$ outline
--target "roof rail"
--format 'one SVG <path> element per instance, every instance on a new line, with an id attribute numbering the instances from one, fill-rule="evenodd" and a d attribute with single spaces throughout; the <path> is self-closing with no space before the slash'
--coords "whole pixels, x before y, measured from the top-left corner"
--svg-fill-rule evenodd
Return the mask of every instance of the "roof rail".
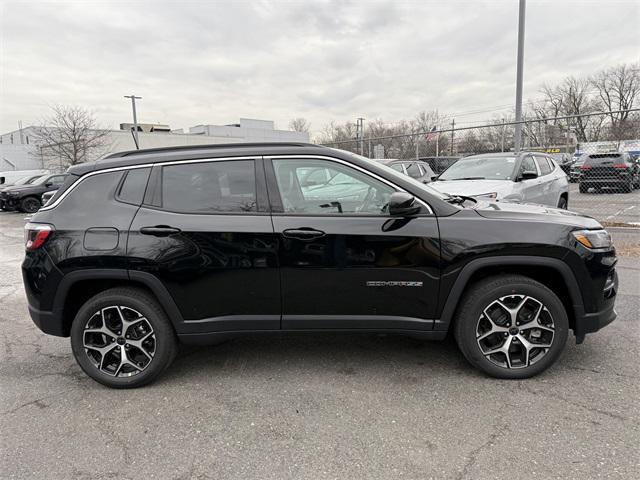
<path id="1" fill-rule="evenodd" d="M 131 150 L 113 153 L 102 158 L 101 160 L 124 157 L 139 154 L 170 152 L 174 151 L 212 149 L 240 147 L 316 147 L 321 148 L 321 145 L 299 142 L 253 142 L 251 143 L 229 143 L 213 144 L 191 145 L 187 145 L 163 147 L 135 150 Z"/>

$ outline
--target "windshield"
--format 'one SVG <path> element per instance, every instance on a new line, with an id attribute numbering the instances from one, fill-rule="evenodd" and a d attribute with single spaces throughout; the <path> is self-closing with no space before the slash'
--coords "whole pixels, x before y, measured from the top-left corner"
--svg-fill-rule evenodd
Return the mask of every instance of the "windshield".
<path id="1" fill-rule="evenodd" d="M 352 156 L 365 161 L 373 163 L 377 166 L 385 170 L 388 175 L 390 180 L 397 179 L 401 181 L 409 182 L 414 186 L 442 200 L 449 198 L 449 195 L 443 193 L 409 176 L 403 174 L 384 164 L 362 156 L 348 152 Z"/>
<path id="2" fill-rule="evenodd" d="M 513 180 L 516 157 L 507 157 L 503 156 L 497 157 L 472 157 L 462 158 L 452 165 L 444 172 L 440 176 L 437 180 L 470 180 L 474 179 L 505 180 Z"/>
<path id="3" fill-rule="evenodd" d="M 25 177 L 22 177 L 15 182 L 14 185 L 22 185 L 31 184 L 40 177 L 38 176 L 29 176 Z"/>
<path id="4" fill-rule="evenodd" d="M 50 177 L 47 175 L 41 176 L 43 177 L 38 178 L 31 183 L 34 185 L 39 185 L 44 184 Z"/>

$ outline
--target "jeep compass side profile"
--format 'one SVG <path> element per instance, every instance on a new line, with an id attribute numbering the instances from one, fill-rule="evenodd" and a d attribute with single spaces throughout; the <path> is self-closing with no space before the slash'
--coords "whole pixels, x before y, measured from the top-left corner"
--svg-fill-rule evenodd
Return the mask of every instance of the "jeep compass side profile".
<path id="1" fill-rule="evenodd" d="M 577 342 L 614 320 L 617 285 L 616 254 L 609 235 L 596 220 L 561 209 L 446 195 L 387 167 L 351 153 L 314 145 L 265 143 L 163 148 L 117 153 L 96 162 L 70 167 L 64 184 L 25 227 L 26 255 L 22 268 L 30 315 L 44 333 L 71 338 L 72 351 L 81 368 L 94 380 L 114 388 L 139 387 L 157 378 L 172 363 L 179 343 L 205 344 L 244 334 L 287 332 L 386 332 L 438 340 L 451 331 L 468 362 L 488 374 L 500 378 L 525 378 L 542 372 L 559 358 L 571 329 Z"/>

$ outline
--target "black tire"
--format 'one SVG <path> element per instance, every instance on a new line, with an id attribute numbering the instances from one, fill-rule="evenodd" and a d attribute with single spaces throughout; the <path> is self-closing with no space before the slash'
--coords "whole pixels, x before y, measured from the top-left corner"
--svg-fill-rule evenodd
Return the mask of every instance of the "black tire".
<path id="1" fill-rule="evenodd" d="M 459 348 L 467 360 L 475 367 L 493 377 L 507 379 L 522 379 L 537 375 L 552 365 L 558 358 L 564 348 L 567 339 L 569 326 L 567 314 L 561 301 L 550 289 L 538 282 L 525 276 L 506 274 L 485 279 L 473 285 L 464 296 L 459 306 L 453 330 Z M 498 365 L 483 353 L 478 340 L 477 331 L 483 316 L 483 311 L 499 298 L 514 296 L 532 297 L 541 303 L 550 315 L 553 323 L 552 334 L 548 349 L 532 349 L 532 355 L 541 355 L 538 360 L 524 366 L 513 368 Z M 504 341 L 520 338 L 506 333 Z M 516 349 L 521 348 L 522 343 L 518 342 Z M 521 328 L 528 329 L 522 326 L 514 330 Z"/>
<path id="2" fill-rule="evenodd" d="M 20 210 L 26 213 L 35 213 L 42 207 L 41 201 L 36 197 L 31 196 L 23 198 L 20 202 Z"/>
<path id="3" fill-rule="evenodd" d="M 561 209 L 568 209 L 568 202 L 566 197 L 562 196 L 559 201 L 558 204 L 558 208 Z"/>
<path id="4" fill-rule="evenodd" d="M 589 189 L 585 184 L 581 183 L 579 183 L 579 192 L 582 193 L 587 193 Z"/>
<path id="5" fill-rule="evenodd" d="M 127 287 L 120 287 L 107 290 L 96 295 L 87 301 L 79 310 L 72 324 L 71 331 L 71 346 L 76 360 L 84 372 L 93 379 L 102 384 L 112 388 L 136 388 L 152 382 L 166 370 L 175 358 L 178 350 L 178 343 L 172 324 L 159 304 L 151 295 L 140 289 Z M 128 360 L 134 360 L 134 355 L 143 359 L 139 365 L 144 369 L 131 369 L 136 366 L 129 363 L 124 365 L 122 374 L 131 376 L 113 376 L 119 372 L 108 373 L 107 368 L 99 369 L 97 357 L 104 359 L 98 351 L 85 348 L 85 335 L 98 335 L 104 339 L 107 347 L 113 345 L 109 359 L 116 359 L 123 366 L 122 358 L 119 354 L 126 347 L 131 353 L 124 353 Z M 96 314 L 105 328 L 107 322 L 104 318 L 105 312 L 110 315 L 112 309 L 117 313 L 122 311 L 139 313 L 143 318 L 136 320 L 114 340 L 105 335 L 85 333 L 87 327 L 97 327 L 88 323 L 95 321 Z M 151 328 L 151 341 L 152 349 L 141 350 L 125 342 L 124 335 L 137 325 L 149 334 L 147 326 Z M 117 330 L 109 330 L 115 334 Z M 126 367 L 129 371 L 123 372 Z M 152 358 L 148 359 L 150 353 Z"/>
<path id="6" fill-rule="evenodd" d="M 629 181 L 621 186 L 620 191 L 623 193 L 630 193 L 632 192 L 634 188 L 632 179 L 629 180 Z"/>

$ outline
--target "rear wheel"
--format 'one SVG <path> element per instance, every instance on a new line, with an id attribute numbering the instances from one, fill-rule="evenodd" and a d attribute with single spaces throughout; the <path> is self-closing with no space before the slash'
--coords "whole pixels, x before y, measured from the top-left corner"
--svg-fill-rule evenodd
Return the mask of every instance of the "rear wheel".
<path id="1" fill-rule="evenodd" d="M 568 334 L 568 318 L 562 303 L 554 293 L 541 283 L 527 277 L 515 275 L 503 275 L 486 279 L 472 287 L 462 300 L 454 328 L 454 334 L 459 347 L 466 359 L 475 367 L 494 377 L 510 379 L 528 378 L 542 372 L 555 362 L 563 350 Z"/>
<path id="2" fill-rule="evenodd" d="M 115 288 L 100 293 L 86 302 L 77 313 L 71 328 L 71 345 L 76 360 L 85 373 L 98 382 L 113 388 L 132 388 L 144 385 L 154 380 L 171 364 L 177 352 L 177 341 L 172 325 L 164 312 L 153 297 L 141 290 L 133 288 Z"/>
<path id="3" fill-rule="evenodd" d="M 633 180 L 629 178 L 628 182 L 627 182 L 622 185 L 620 190 L 624 193 L 629 193 L 633 191 L 634 187 Z"/>
<path id="4" fill-rule="evenodd" d="M 30 213 L 34 213 L 39 210 L 41 206 L 41 202 L 35 197 L 27 197 L 22 199 L 20 203 L 20 208 L 23 212 Z"/>

